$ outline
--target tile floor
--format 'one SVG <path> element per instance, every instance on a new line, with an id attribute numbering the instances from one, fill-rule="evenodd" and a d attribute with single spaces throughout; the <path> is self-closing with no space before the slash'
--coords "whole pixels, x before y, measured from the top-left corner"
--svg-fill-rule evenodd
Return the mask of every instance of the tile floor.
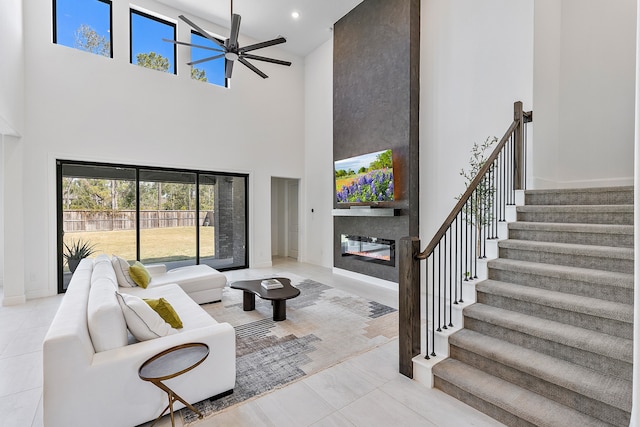
<path id="1" fill-rule="evenodd" d="M 369 427 L 394 425 L 413 426 L 499 426 L 503 425 L 437 390 L 426 388 L 398 373 L 397 339 L 379 348 L 352 358 L 330 368 L 260 397 L 224 411 L 196 424 L 197 427 L 230 426 L 296 426 L 365 426 Z M 43 427 L 42 398 L 42 341 L 63 295 L 53 297 L 31 300 L 20 306 L 0 307 L 0 415 L 0 425 L 6 427 Z M 271 268 L 239 270 L 226 273 L 230 281 L 261 277 L 282 272 L 289 272 L 327 284 L 397 308 L 397 293 L 393 291 L 334 274 L 331 269 L 282 259 L 275 259 Z M 164 427 L 172 425 L 166 415 L 157 425 Z M 178 416 L 176 424 L 182 426 Z"/>

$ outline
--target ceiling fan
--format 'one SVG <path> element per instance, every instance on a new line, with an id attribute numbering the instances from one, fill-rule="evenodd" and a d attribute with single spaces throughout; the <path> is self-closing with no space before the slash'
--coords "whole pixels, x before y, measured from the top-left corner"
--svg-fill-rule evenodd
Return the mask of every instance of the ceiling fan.
<path id="1" fill-rule="evenodd" d="M 225 58 L 225 78 L 231 79 L 234 63 L 238 61 L 263 78 L 268 78 L 268 76 L 248 61 L 248 59 L 272 63 L 286 66 L 290 66 L 291 62 L 256 55 L 249 53 L 256 50 L 284 43 L 287 42 L 285 38 L 281 36 L 271 40 L 242 47 L 238 44 L 238 38 L 241 18 L 240 15 L 233 13 L 233 5 L 231 2 L 231 29 L 229 38 L 222 42 L 211 35 L 183 15 L 178 17 L 189 25 L 199 33 L 220 48 L 216 48 L 188 43 L 175 40 L 163 39 L 166 42 L 214 51 L 219 53 L 215 55 L 194 61 L 188 62 L 187 65 L 193 65 L 221 58 Z"/>

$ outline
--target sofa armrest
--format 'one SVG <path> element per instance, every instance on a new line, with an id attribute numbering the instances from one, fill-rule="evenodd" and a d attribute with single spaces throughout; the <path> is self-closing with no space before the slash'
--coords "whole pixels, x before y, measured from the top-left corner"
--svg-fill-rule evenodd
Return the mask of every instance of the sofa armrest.
<path id="1" fill-rule="evenodd" d="M 164 274 L 168 271 L 165 264 L 151 264 L 149 265 L 145 265 L 145 267 L 151 276 L 156 276 Z"/>
<path id="2" fill-rule="evenodd" d="M 210 353 L 203 363 L 193 370 L 167 381 L 168 386 L 191 404 L 234 388 L 236 371 L 235 362 L 235 330 L 227 323 L 219 323 L 102 352 L 95 354 L 90 365 L 77 366 L 68 370 L 65 380 L 57 383 L 55 388 L 48 390 L 44 408 L 47 425 L 53 427 L 74 425 L 79 420 L 92 419 L 95 426 L 137 425 L 154 419 L 167 404 L 167 394 L 155 386 L 139 378 L 138 370 L 145 360 L 170 347 L 191 342 L 201 342 L 209 345 Z M 177 401 L 174 410 L 185 406 Z"/>

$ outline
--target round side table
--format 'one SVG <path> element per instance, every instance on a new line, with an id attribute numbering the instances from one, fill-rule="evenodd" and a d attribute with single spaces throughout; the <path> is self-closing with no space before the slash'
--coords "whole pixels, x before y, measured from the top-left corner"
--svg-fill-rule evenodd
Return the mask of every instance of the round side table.
<path id="1" fill-rule="evenodd" d="M 143 363 L 139 369 L 138 373 L 140 378 L 145 381 L 149 381 L 167 393 L 168 397 L 169 403 L 154 422 L 152 426 L 170 409 L 172 426 L 175 426 L 173 404 L 177 399 L 202 418 L 203 414 L 168 387 L 162 382 L 183 374 L 193 369 L 203 362 L 209 354 L 209 347 L 203 343 L 189 343 L 170 348 L 152 357 Z"/>

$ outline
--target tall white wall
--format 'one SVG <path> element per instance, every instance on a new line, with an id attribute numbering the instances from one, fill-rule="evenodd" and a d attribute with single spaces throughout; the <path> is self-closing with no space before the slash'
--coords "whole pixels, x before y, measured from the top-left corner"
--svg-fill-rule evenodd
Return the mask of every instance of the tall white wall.
<path id="1" fill-rule="evenodd" d="M 20 134 L 24 126 L 23 107 L 24 42 L 23 30 L 22 0 L 3 0 L 0 4 L 0 48 L 0 58 L 2 58 L 2 65 L 0 69 L 0 134 Z"/>
<path id="2" fill-rule="evenodd" d="M 333 39 L 326 42 L 305 58 L 305 177 L 302 194 L 307 198 L 304 204 L 300 203 L 301 215 L 301 229 L 307 230 L 302 239 L 303 250 L 300 260 L 326 267 L 333 267 L 333 220 L 331 214 L 333 203 L 333 187 L 334 183 L 333 172 Z"/>
<path id="3" fill-rule="evenodd" d="M 634 123 L 636 0 L 535 0 L 534 103 L 534 122 L 536 150 L 534 156 L 534 185 L 539 188 L 629 185 L 633 184 L 633 141 Z"/>
<path id="4" fill-rule="evenodd" d="M 2 65 L 0 67 L 0 243 L 0 287 L 5 283 L 11 283 L 14 288 L 4 289 L 2 304 L 19 303 L 24 300 L 24 283 L 21 252 L 22 237 L 13 230 L 14 221 L 19 221 L 22 214 L 22 189 L 14 187 L 21 181 L 22 173 L 19 165 L 12 164 L 21 154 L 23 147 L 18 136 L 24 131 L 24 46 L 22 0 L 5 0 L 0 3 L 0 55 Z M 5 206 L 9 211 L 5 215 Z M 17 249 L 19 254 L 14 254 Z"/>
<path id="5" fill-rule="evenodd" d="M 422 239 L 429 240 L 456 203 L 455 197 L 464 191 L 464 179 L 458 174 L 462 168 L 467 168 L 473 142 L 483 142 L 489 135 L 501 138 L 513 119 L 513 102 L 521 100 L 526 110 L 532 109 L 533 31 L 533 0 L 422 0 L 421 49 L 420 146 L 420 226 Z"/>
<path id="6" fill-rule="evenodd" d="M 26 125 L 24 135 L 24 257 L 29 260 L 25 273 L 25 290 L 28 298 L 56 293 L 55 158 L 219 171 L 249 173 L 249 234 L 251 267 L 271 264 L 271 243 L 270 196 L 272 175 L 302 178 L 304 169 L 304 64 L 302 59 L 273 48 L 262 52 L 293 61 L 293 65 L 288 68 L 266 63 L 260 67 L 271 77 L 264 80 L 238 63 L 229 90 L 190 80 L 186 56 L 179 57 L 179 75 L 171 75 L 129 64 L 128 39 L 129 14 L 127 2 L 113 2 L 114 59 L 104 58 L 51 43 L 51 0 L 25 1 L 24 14 L 30 30 L 25 35 Z M 141 0 L 136 4 L 175 19 L 181 12 L 149 0 Z M 178 39 L 187 39 L 190 28 L 179 21 Z M 224 34 L 229 31 L 198 21 L 206 28 Z M 253 42 L 240 36 L 240 43 Z M 189 52 L 181 47 L 178 54 Z"/>

